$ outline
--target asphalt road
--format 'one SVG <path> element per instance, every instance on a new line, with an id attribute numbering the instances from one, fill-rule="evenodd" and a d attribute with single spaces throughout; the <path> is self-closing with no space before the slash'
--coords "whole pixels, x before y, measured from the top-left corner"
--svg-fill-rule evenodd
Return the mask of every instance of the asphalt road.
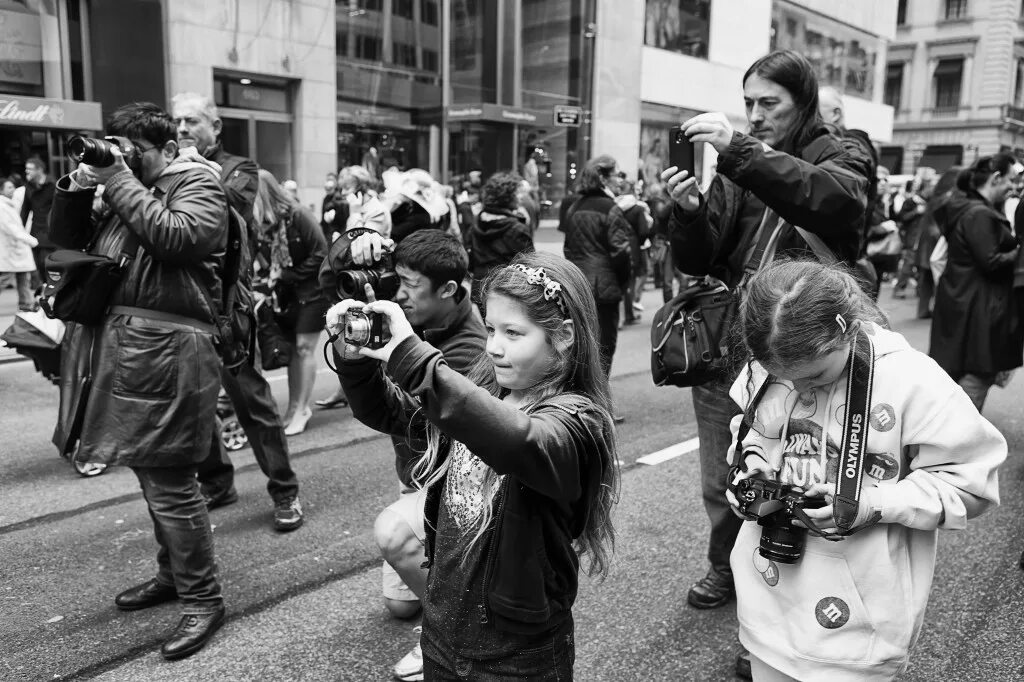
<path id="1" fill-rule="evenodd" d="M 291 440 L 307 524 L 293 534 L 279 535 L 270 528 L 271 507 L 263 478 L 247 449 L 235 454 L 240 503 L 213 512 L 218 563 L 229 612 L 228 622 L 206 649 L 186 661 L 166 663 L 156 650 L 178 617 L 172 604 L 134 613 L 120 613 L 111 602 L 116 592 L 153 575 L 155 548 L 151 525 L 132 473 L 116 469 L 94 479 L 80 479 L 48 444 L 57 393 L 24 363 L 0 365 L 0 625 L 0 680 L 86 679 L 127 680 L 388 680 L 391 665 L 414 644 L 413 623 L 393 620 L 381 605 L 379 564 L 370 533 L 374 517 L 397 493 L 389 441 L 356 423 L 346 409 L 316 413 L 307 432 Z M 734 608 L 703 612 L 685 606 L 688 585 L 704 571 L 706 521 L 700 499 L 699 470 L 694 451 L 653 467 L 635 463 L 637 458 L 696 436 L 688 390 L 654 388 L 648 376 L 648 327 L 644 324 L 623 330 L 613 372 L 614 397 L 627 419 L 617 434 L 624 481 L 616 516 L 618 540 L 612 574 L 601 584 L 584 578 L 575 612 L 577 632 L 577 680 L 729 680 L 736 648 Z M 942 534 L 931 602 L 906 680 L 1024 680 L 1020 638 L 1024 593 L 1017 561 L 1024 546 L 1020 409 L 1023 381 L 1018 376 L 1009 388 L 993 393 L 985 412 L 1011 442 L 1011 455 L 1000 475 L 1003 507 L 975 521 L 967 532 Z M 919 348 L 926 347 L 927 323 L 911 320 L 911 304 L 889 304 L 888 291 L 882 296 L 897 326 Z M 332 391 L 332 376 L 319 374 L 316 398 Z M 281 401 L 287 389 L 278 371 L 270 377 Z M 643 300 L 650 312 L 660 299 L 649 291 Z"/>

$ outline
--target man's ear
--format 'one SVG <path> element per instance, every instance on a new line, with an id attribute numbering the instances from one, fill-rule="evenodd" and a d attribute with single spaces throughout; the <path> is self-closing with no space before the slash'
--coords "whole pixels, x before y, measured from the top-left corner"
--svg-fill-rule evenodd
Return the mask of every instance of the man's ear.
<path id="1" fill-rule="evenodd" d="M 173 140 L 168 140 L 170 141 L 166 142 L 161 151 L 165 154 L 168 160 L 172 160 L 177 156 L 178 150 L 178 146 L 177 142 Z"/>
<path id="2" fill-rule="evenodd" d="M 222 132 L 223 124 L 221 119 L 218 118 L 212 121 L 211 127 L 214 133 L 216 139 L 218 140 Z"/>
<path id="3" fill-rule="evenodd" d="M 440 290 L 440 298 L 444 299 L 447 298 L 453 298 L 461 286 L 453 280 L 449 280 L 444 284 Z"/>
<path id="4" fill-rule="evenodd" d="M 575 329 L 573 320 L 569 319 L 564 319 L 554 344 L 555 348 L 561 353 L 566 353 L 573 345 L 575 341 Z"/>

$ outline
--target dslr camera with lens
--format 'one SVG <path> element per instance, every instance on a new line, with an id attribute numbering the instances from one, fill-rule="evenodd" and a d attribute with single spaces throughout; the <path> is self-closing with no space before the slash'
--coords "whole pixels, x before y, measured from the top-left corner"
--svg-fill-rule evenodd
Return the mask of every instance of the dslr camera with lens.
<path id="1" fill-rule="evenodd" d="M 117 136 L 108 136 L 102 139 L 75 136 L 68 141 L 67 145 L 69 157 L 74 161 L 96 167 L 108 167 L 114 163 L 113 148 L 119 149 L 127 164 L 134 174 L 138 175 L 141 169 L 142 156 L 140 150 L 128 138 Z"/>
<path id="2" fill-rule="evenodd" d="M 801 558 L 806 540 L 807 530 L 791 524 L 796 517 L 794 509 L 816 509 L 826 506 L 824 497 L 806 497 L 799 491 L 788 485 L 763 479 L 749 478 L 739 481 L 735 490 L 740 512 L 746 517 L 756 521 L 762 528 L 759 549 L 761 557 L 785 564 L 794 564 Z"/>

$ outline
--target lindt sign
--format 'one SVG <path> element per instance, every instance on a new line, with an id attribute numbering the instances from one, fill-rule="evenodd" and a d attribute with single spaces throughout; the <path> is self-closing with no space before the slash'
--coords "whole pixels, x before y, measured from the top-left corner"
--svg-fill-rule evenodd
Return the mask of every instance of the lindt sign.
<path id="1" fill-rule="evenodd" d="M 0 95 L 0 126 L 9 125 L 43 128 L 54 128 L 74 130 L 98 130 L 102 128 L 100 103 L 26 97 L 16 97 Z"/>
<path id="2" fill-rule="evenodd" d="M 11 121 L 45 123 L 49 122 L 58 123 L 63 122 L 64 112 L 60 107 L 47 104 L 40 104 L 30 109 L 23 108 L 20 100 L 14 99 L 0 99 L 0 121 L 5 122 Z"/>

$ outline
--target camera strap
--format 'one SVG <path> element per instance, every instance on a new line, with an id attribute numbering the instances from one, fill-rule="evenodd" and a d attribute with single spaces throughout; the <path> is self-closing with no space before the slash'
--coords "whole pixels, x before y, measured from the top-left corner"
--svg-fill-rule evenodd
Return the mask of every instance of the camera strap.
<path id="1" fill-rule="evenodd" d="M 833 503 L 833 518 L 839 533 L 833 534 L 823 532 L 816 528 L 813 522 L 799 509 L 793 513 L 808 526 L 808 531 L 827 539 L 836 539 L 854 532 L 853 525 L 857 516 L 867 442 L 871 394 L 874 375 L 874 348 L 869 336 L 861 327 L 852 343 L 848 361 L 849 373 L 847 385 L 843 433 L 839 454 L 841 458 Z M 769 374 L 748 404 L 738 429 L 734 453 L 734 469 L 745 472 L 747 467 L 743 453 L 743 442 L 754 422 L 757 408 L 770 385 L 778 380 L 775 376 Z M 736 473 L 731 471 L 729 475 L 729 488 L 736 491 L 732 483 Z M 822 438 L 827 438 L 826 427 L 823 427 Z"/>

